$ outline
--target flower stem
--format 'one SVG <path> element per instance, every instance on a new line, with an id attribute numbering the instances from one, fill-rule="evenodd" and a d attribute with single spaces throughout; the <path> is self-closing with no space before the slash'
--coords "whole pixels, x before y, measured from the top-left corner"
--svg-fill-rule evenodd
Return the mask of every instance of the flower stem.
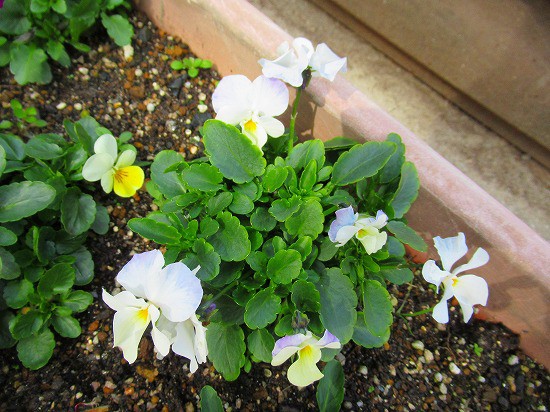
<path id="1" fill-rule="evenodd" d="M 295 125 L 297 114 L 297 110 L 301 96 L 302 91 L 302 87 L 297 87 L 296 90 L 296 96 L 293 105 L 292 113 L 290 121 L 289 137 L 288 146 L 288 152 L 289 154 L 292 149 L 294 144 L 295 132 Z"/>
<path id="2" fill-rule="evenodd" d="M 205 310 L 213 303 L 214 303 L 230 289 L 238 282 L 234 281 L 227 285 L 215 295 L 210 299 L 202 304 L 199 309 L 200 310 Z"/>
<path id="3" fill-rule="evenodd" d="M 424 314 L 429 313 L 433 311 L 434 307 L 431 307 L 426 309 L 411 313 L 399 314 L 399 316 L 404 317 L 412 317 L 419 316 Z"/>

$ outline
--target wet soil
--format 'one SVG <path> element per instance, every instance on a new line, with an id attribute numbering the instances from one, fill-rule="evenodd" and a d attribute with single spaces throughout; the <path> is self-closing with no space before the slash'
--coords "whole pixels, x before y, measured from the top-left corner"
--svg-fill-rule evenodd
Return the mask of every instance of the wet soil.
<path id="1" fill-rule="evenodd" d="M 96 198 L 109 209 L 111 229 L 106 236 L 91 235 L 88 244 L 94 257 L 96 272 L 93 282 L 85 287 L 97 300 L 79 317 L 84 333 L 77 339 L 60 339 L 49 364 L 35 372 L 20 366 L 15 349 L 0 351 L 0 411 L 193 411 L 199 409 L 199 393 L 204 384 L 216 388 L 227 411 L 316 411 L 315 385 L 300 389 L 289 384 L 284 373 L 288 366 L 274 367 L 268 364 L 257 364 L 233 382 L 225 382 L 208 362 L 190 375 L 187 361 L 172 354 L 160 361 L 155 358 L 150 337 L 142 339 L 138 360 L 132 366 L 125 362 L 119 349 L 112 346 L 112 311 L 99 300 L 102 288 L 115 292 L 114 277 L 133 254 L 157 247 L 129 230 L 126 224 L 130 218 L 145 216 L 154 206 L 145 190 L 126 200 L 103 194 L 98 184 Z M 550 402 L 550 376 L 544 368 L 521 352 L 518 337 L 502 326 L 474 319 L 468 325 L 463 324 L 457 307 L 452 307 L 449 325 L 439 325 L 426 315 L 408 319 L 397 317 L 389 342 L 381 349 L 364 349 L 351 343 L 345 346 L 338 358 L 344 366 L 346 381 L 343 410 L 356 411 L 483 411 L 546 411 Z M 193 55 L 186 45 L 160 32 L 141 14 L 132 19 L 136 29 L 133 60 L 127 62 L 122 51 L 104 38 L 92 39 L 93 51 L 77 58 L 70 69 L 54 68 L 55 83 L 45 86 L 20 86 L 14 83 L 7 69 L 0 69 L 0 119 L 13 119 L 9 105 L 11 98 L 19 98 L 24 107 L 35 106 L 49 125 L 39 131 L 61 133 L 64 119 L 78 120 L 85 110 L 116 135 L 130 130 L 141 162 L 150 162 L 159 151 L 172 148 L 187 158 L 199 156 L 202 150 L 198 128 L 213 114 L 209 99 L 219 77 L 215 70 L 202 70 L 194 80 L 170 68 L 170 61 Z M 434 304 L 435 296 L 417 272 L 413 284 L 395 288 L 396 305 L 403 306 L 403 313 L 413 312 Z M 39 133 L 30 127 L 25 133 Z"/>

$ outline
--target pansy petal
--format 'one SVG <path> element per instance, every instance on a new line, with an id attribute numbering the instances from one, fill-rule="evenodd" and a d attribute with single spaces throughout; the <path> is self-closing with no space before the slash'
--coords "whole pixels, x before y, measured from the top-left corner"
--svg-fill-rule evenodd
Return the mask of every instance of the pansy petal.
<path id="1" fill-rule="evenodd" d="M 118 149 L 116 139 L 112 135 L 108 134 L 104 134 L 98 138 L 94 144 L 94 152 L 99 155 L 100 153 L 109 155 L 112 158 L 113 162 L 117 159 Z"/>
<path id="2" fill-rule="evenodd" d="M 289 102 L 289 92 L 287 86 L 281 81 L 275 78 L 270 78 L 263 76 L 259 76 L 252 82 L 252 105 L 254 112 L 258 113 L 259 116 L 267 116 L 272 117 L 280 115 L 287 109 Z"/>
<path id="3" fill-rule="evenodd" d="M 156 327 L 154 322 L 151 333 L 153 341 L 155 348 L 159 354 L 163 357 L 167 356 L 170 350 L 171 342 L 169 337 Z"/>
<path id="4" fill-rule="evenodd" d="M 341 348 L 341 344 L 338 338 L 331 333 L 327 330 L 325 330 L 325 332 L 321 339 L 316 343 L 316 346 L 320 348 L 324 348 L 337 349 Z"/>
<path id="5" fill-rule="evenodd" d="M 262 72 L 265 77 L 279 79 L 286 82 L 294 87 L 298 87 L 302 85 L 303 81 L 302 73 L 307 66 L 308 62 L 302 63 L 299 62 L 294 50 L 290 49 L 285 52 L 278 58 L 272 61 L 260 58 L 259 63 L 262 67 Z"/>
<path id="6" fill-rule="evenodd" d="M 313 45 L 309 39 L 302 37 L 298 37 L 293 40 L 292 45 L 294 49 L 299 60 L 303 61 L 307 61 L 307 63 L 302 70 L 305 70 L 310 63 L 310 60 L 314 53 L 314 49 Z"/>
<path id="7" fill-rule="evenodd" d="M 344 246 L 358 231 L 360 229 L 354 226 L 342 226 L 338 231 L 336 235 L 335 242 L 337 243 L 336 246 L 339 247 Z"/>
<path id="8" fill-rule="evenodd" d="M 424 278 L 427 282 L 435 285 L 438 289 L 441 284 L 447 277 L 451 275 L 449 272 L 444 271 L 439 268 L 434 260 L 428 260 L 423 266 L 422 270 L 422 274 Z"/>
<path id="9" fill-rule="evenodd" d="M 139 343 L 150 321 L 147 308 L 142 309 L 134 308 L 126 308 L 115 313 L 113 322 L 114 342 L 114 346 L 118 346 L 122 349 L 124 358 L 131 364 L 137 359 L 137 354 Z"/>
<path id="10" fill-rule="evenodd" d="M 433 318 L 439 323 L 445 324 L 448 323 L 449 319 L 448 306 L 447 300 L 442 299 L 439 303 L 434 306 L 432 314 Z"/>
<path id="11" fill-rule="evenodd" d="M 195 314 L 190 317 L 190 321 L 192 322 L 195 331 L 194 344 L 194 348 L 196 359 L 199 364 L 203 363 L 207 361 L 208 350 L 206 338 L 206 332 L 207 328 L 204 327 Z"/>
<path id="12" fill-rule="evenodd" d="M 383 247 L 387 240 L 387 232 L 380 232 L 374 227 L 368 227 L 366 228 L 362 228 L 358 231 L 356 236 L 358 240 L 362 243 L 367 253 L 370 254 L 375 253 Z"/>
<path id="13" fill-rule="evenodd" d="M 462 265 L 454 269 L 452 273 L 456 275 L 460 273 L 468 270 L 477 268 L 486 264 L 489 262 L 489 254 L 482 248 L 478 248 L 468 263 Z"/>
<path id="14" fill-rule="evenodd" d="M 136 152 L 130 149 L 123 152 L 122 152 L 117 161 L 115 165 L 116 168 L 122 168 L 133 165 L 134 162 L 136 157 Z"/>
<path id="15" fill-rule="evenodd" d="M 229 124 L 233 125 L 237 125 L 243 121 L 248 120 L 251 114 L 251 109 L 238 106 L 224 106 L 219 109 L 215 118 Z"/>
<path id="16" fill-rule="evenodd" d="M 102 188 L 105 192 L 106 193 L 110 193 L 113 189 L 114 182 L 115 172 L 113 169 L 109 169 L 101 178 L 101 184 Z"/>
<path id="17" fill-rule="evenodd" d="M 145 286 L 150 282 L 155 282 L 157 277 L 164 265 L 164 256 L 158 249 L 134 255 L 130 261 L 124 266 L 117 276 L 116 279 L 124 288 L 139 297 L 146 297 Z"/>
<path id="18" fill-rule="evenodd" d="M 284 134 L 285 129 L 283 123 L 278 120 L 271 117 L 264 116 L 258 118 L 258 122 L 261 127 L 263 127 L 267 134 L 268 135 L 275 138 L 279 137 Z"/>
<path id="19" fill-rule="evenodd" d="M 289 368 L 287 372 L 287 376 L 291 384 L 302 387 L 307 386 L 323 377 L 323 375 L 317 367 L 316 364 L 321 358 L 321 350 L 315 346 L 309 345 L 298 352 L 298 358 Z"/>
<path id="20" fill-rule="evenodd" d="M 145 300 L 136 297 L 129 291 L 123 291 L 114 296 L 110 294 L 103 288 L 102 297 L 103 301 L 112 309 L 116 311 L 119 311 L 129 307 L 140 308 L 144 307 L 146 304 Z"/>
<path id="21" fill-rule="evenodd" d="M 180 322 L 188 319 L 194 314 L 200 303 L 203 295 L 203 290 L 199 280 L 186 265 L 180 262 L 176 262 L 167 266 L 159 272 L 152 275 L 145 286 L 146 297 L 152 302 L 159 306 L 164 316 L 169 320 L 173 322 Z"/>
<path id="22" fill-rule="evenodd" d="M 231 107 L 233 112 L 241 112 L 244 110 L 249 110 L 251 107 L 251 103 L 249 95 L 252 83 L 245 75 L 230 75 L 222 78 L 218 84 L 212 96 L 212 104 L 215 111 L 219 116 L 221 110 L 227 107 Z M 230 122 L 224 119 L 219 119 L 232 124 L 238 124 L 240 120 L 236 122 Z"/>
<path id="23" fill-rule="evenodd" d="M 325 43 L 320 43 L 317 47 L 310 60 L 310 65 L 314 71 L 313 76 L 320 76 L 326 78 L 332 82 L 339 71 L 345 72 L 347 60 L 346 58 L 341 58 L 334 53 Z"/>
<path id="24" fill-rule="evenodd" d="M 252 122 L 247 122 L 245 127 L 244 125 L 242 129 L 244 135 L 250 139 L 253 143 L 261 149 L 267 142 L 268 137 L 266 132 L 264 128 L 260 125 Z M 247 127 L 253 123 L 255 127 Z"/>
<path id="25" fill-rule="evenodd" d="M 114 175 L 114 181 L 113 183 L 114 191 L 118 196 L 123 197 L 130 197 L 134 195 L 138 189 L 142 187 L 144 180 L 144 172 L 140 167 L 136 166 L 128 166 L 117 170 Z"/>
<path id="26" fill-rule="evenodd" d="M 178 323 L 176 327 L 177 334 L 175 339 L 172 345 L 172 350 L 177 354 L 186 358 L 190 360 L 190 370 L 193 374 L 198 368 L 198 363 L 196 359 L 194 347 L 194 338 L 195 332 L 193 324 L 190 320 L 186 320 L 186 321 Z"/>
<path id="27" fill-rule="evenodd" d="M 82 171 L 82 175 L 84 179 L 88 181 L 93 182 L 100 180 L 104 174 L 113 169 L 114 159 L 110 155 L 103 153 L 93 155 L 87 160 L 83 167 Z"/>
<path id="28" fill-rule="evenodd" d="M 464 234 L 461 231 L 456 237 L 442 238 L 438 236 L 434 238 L 434 243 L 442 262 L 443 267 L 446 271 L 451 272 L 451 269 L 455 262 L 462 258 L 466 254 L 468 249 L 466 243 Z"/>
<path id="29" fill-rule="evenodd" d="M 308 332 L 307 335 L 301 334 L 296 334 L 282 337 L 275 342 L 274 348 L 272 352 L 272 360 L 271 365 L 276 366 L 280 365 L 283 363 L 293 355 L 300 349 L 300 345 L 311 338 L 311 332 Z"/>
<path id="30" fill-rule="evenodd" d="M 463 313 L 464 322 L 468 322 L 473 313 L 473 306 L 477 304 L 486 305 L 488 298 L 488 286 L 486 281 L 481 277 L 473 275 L 465 275 L 456 279 L 454 283 L 454 294 L 460 305 Z"/>

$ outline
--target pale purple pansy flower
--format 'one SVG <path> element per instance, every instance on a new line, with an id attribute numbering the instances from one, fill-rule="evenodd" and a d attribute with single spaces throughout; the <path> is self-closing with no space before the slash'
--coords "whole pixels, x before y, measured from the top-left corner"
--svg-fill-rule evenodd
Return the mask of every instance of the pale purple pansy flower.
<path id="1" fill-rule="evenodd" d="M 267 141 L 268 136 L 279 137 L 284 134 L 284 124 L 273 117 L 280 115 L 287 109 L 289 100 L 289 92 L 284 83 L 279 80 L 260 76 L 253 81 L 242 75 L 225 76 L 220 82 L 213 93 L 212 100 L 213 107 L 217 114 L 216 118 L 232 125 L 240 125 L 243 134 L 261 149 Z"/>
<path id="2" fill-rule="evenodd" d="M 468 263 L 458 266 L 453 271 L 452 266 L 467 253 L 468 249 L 463 232 L 456 236 L 447 238 L 435 237 L 434 243 L 441 259 L 443 270 L 438 267 L 434 260 L 428 260 L 424 265 L 422 271 L 423 276 L 426 281 L 435 285 L 438 291 L 441 284 L 445 287 L 441 301 L 434 307 L 432 315 L 438 323 L 447 323 L 449 318 L 447 301 L 454 296 L 459 303 L 463 313 L 464 322 L 468 322 L 472 315 L 476 304 L 486 305 L 489 295 L 487 282 L 479 276 L 468 274 L 457 277 L 459 273 L 485 265 L 489 260 L 489 255 L 484 249 L 478 248 Z"/>
<path id="3" fill-rule="evenodd" d="M 335 212 L 336 218 L 331 224 L 328 234 L 331 241 L 335 243 L 337 247 L 344 246 L 349 240 L 355 236 L 362 244 L 368 254 L 374 253 L 381 249 L 385 244 L 387 240 L 387 233 L 383 231 L 379 231 L 387 224 L 387 215 L 381 210 L 378 211 L 376 217 L 369 217 L 363 214 L 354 213 L 353 209 L 350 205 L 349 207 L 340 209 Z"/>
<path id="4" fill-rule="evenodd" d="M 114 296 L 103 290 L 102 298 L 108 306 L 116 311 L 113 322 L 114 340 L 114 346 L 120 347 L 126 360 L 131 364 L 136 360 L 138 346 L 142 336 L 149 324 L 152 324 L 152 337 L 157 352 L 162 356 L 166 356 L 169 352 L 171 343 L 170 338 L 156 325 L 161 317 L 176 324 L 191 319 L 194 315 L 203 297 L 203 290 L 200 283 L 194 272 L 181 262 L 177 262 L 164 267 L 164 258 L 161 252 L 157 250 L 137 254 L 124 266 L 115 279 L 126 289 Z"/>
<path id="5" fill-rule="evenodd" d="M 321 339 L 316 338 L 309 331 L 305 334 L 298 334 L 286 336 L 276 341 L 275 346 L 272 352 L 272 366 L 279 366 L 296 353 L 298 354 L 298 358 L 288 369 L 287 376 L 291 384 L 302 387 L 306 386 L 320 379 L 324 376 L 316 365 L 321 358 L 321 348 L 338 349 L 342 347 L 337 337 L 326 330 Z"/>

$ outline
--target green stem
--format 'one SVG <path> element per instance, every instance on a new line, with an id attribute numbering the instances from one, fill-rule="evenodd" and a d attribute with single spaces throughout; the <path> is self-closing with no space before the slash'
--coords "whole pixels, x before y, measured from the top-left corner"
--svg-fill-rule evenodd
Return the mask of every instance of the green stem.
<path id="1" fill-rule="evenodd" d="M 401 314 L 399 314 L 399 316 L 404 317 L 412 317 L 419 316 L 424 314 L 429 313 L 433 311 L 434 307 L 431 307 L 426 309 L 411 313 Z"/>
<path id="2" fill-rule="evenodd" d="M 204 303 L 200 306 L 199 310 L 206 310 L 213 303 L 214 303 L 230 289 L 238 282 L 234 281 L 227 285 L 220 291 L 210 299 Z"/>
<path id="3" fill-rule="evenodd" d="M 302 89 L 303 88 L 299 87 L 297 88 L 296 89 L 296 96 L 293 105 L 292 113 L 290 121 L 288 151 L 289 154 L 292 149 L 294 144 L 295 132 L 295 125 L 297 114 L 297 110 L 299 103 L 301 97 Z"/>

